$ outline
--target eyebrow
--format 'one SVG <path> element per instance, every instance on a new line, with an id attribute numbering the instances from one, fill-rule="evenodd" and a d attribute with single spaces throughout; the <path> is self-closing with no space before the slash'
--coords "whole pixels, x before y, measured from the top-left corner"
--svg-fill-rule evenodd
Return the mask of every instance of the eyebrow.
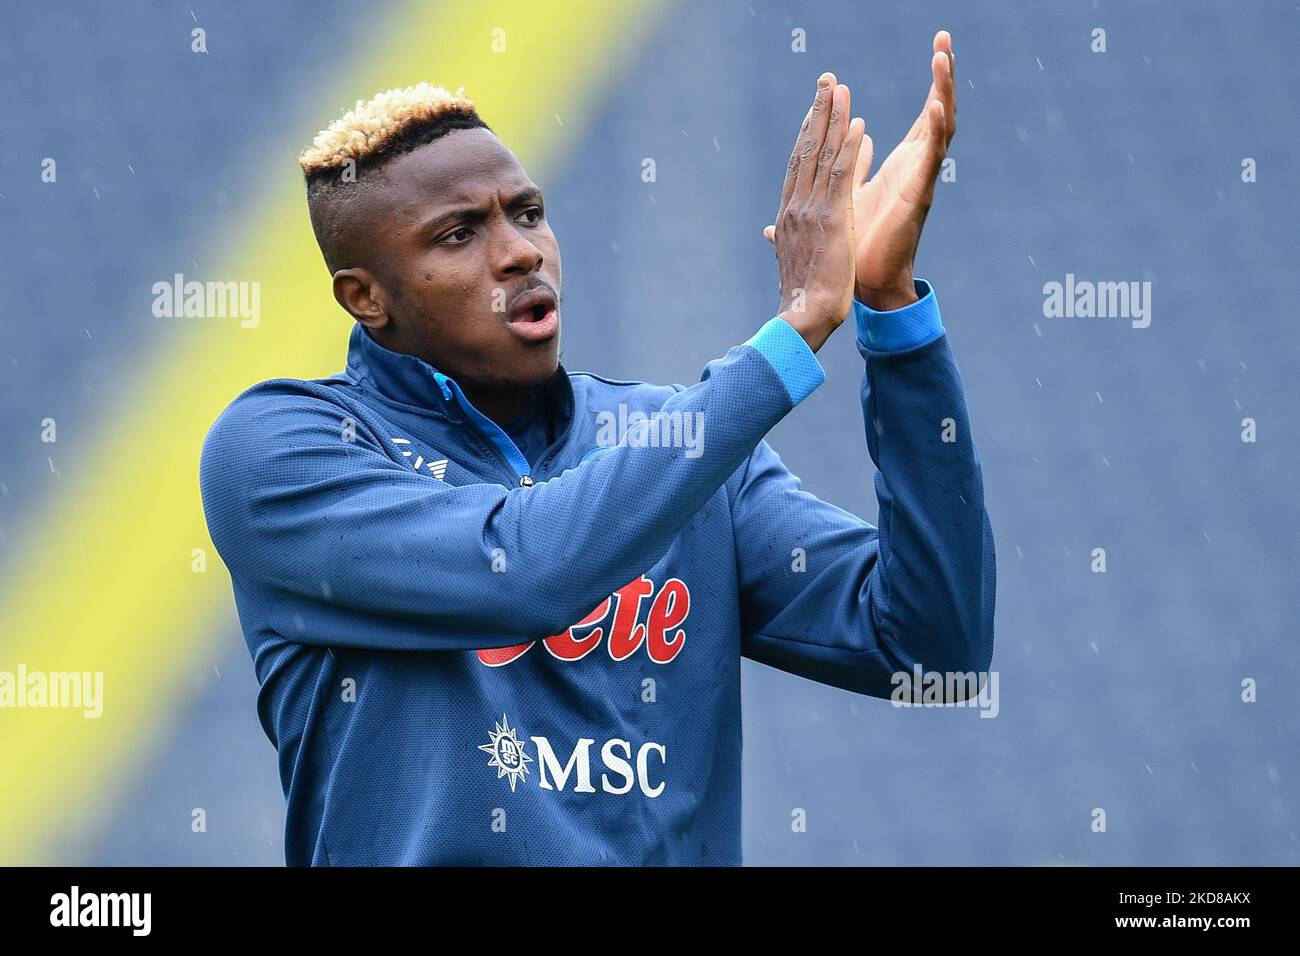
<path id="1" fill-rule="evenodd" d="M 434 235 L 447 226 L 457 222 L 468 224 L 476 224 L 485 220 L 488 215 L 484 207 L 460 207 L 432 216 L 419 227 L 420 234 Z M 506 209 L 513 209 L 525 204 L 542 204 L 543 198 L 541 190 L 534 185 L 522 189 L 509 198 L 505 205 Z"/>

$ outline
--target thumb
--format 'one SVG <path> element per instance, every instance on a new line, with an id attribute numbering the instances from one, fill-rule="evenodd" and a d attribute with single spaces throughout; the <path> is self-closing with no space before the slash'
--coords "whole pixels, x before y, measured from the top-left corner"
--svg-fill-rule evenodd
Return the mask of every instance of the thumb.
<path id="1" fill-rule="evenodd" d="M 768 241 L 775 245 L 774 230 L 775 229 L 774 225 L 770 225 L 764 228 L 763 233 L 764 237 L 768 239 Z"/>

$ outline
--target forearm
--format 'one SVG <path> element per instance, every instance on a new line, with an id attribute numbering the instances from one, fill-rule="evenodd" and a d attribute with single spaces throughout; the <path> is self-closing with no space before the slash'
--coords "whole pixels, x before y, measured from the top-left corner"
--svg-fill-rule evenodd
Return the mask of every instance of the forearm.
<path id="1" fill-rule="evenodd" d="M 919 663 L 925 670 L 952 671 L 986 670 L 991 657 L 995 570 L 993 542 L 984 502 L 982 472 L 960 377 L 945 333 L 937 321 L 927 331 L 938 335 L 909 348 L 909 342 L 925 340 L 927 317 L 914 309 L 896 316 L 901 325 L 891 326 L 875 315 L 857 345 L 866 362 L 861 394 L 869 453 L 877 469 L 879 555 L 874 572 L 873 605 L 883 643 L 906 670 Z"/>

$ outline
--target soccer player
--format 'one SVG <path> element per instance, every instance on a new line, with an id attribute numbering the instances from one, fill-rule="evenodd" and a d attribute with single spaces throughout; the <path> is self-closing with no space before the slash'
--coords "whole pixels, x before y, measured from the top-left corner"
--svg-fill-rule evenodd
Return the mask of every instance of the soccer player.
<path id="1" fill-rule="evenodd" d="M 379 94 L 332 123 L 301 156 L 312 223 L 339 303 L 353 318 L 345 371 L 317 380 L 270 379 L 238 395 L 209 430 L 199 476 L 210 535 L 230 571 L 241 622 L 260 684 L 258 717 L 276 749 L 287 805 L 285 853 L 288 864 L 740 864 L 741 657 L 858 693 L 887 698 L 912 670 L 984 673 L 993 654 L 994 552 L 963 390 L 930 284 L 912 275 L 915 251 L 956 116 L 950 38 L 935 36 L 932 89 L 912 130 L 870 179 L 872 145 L 843 85 L 824 73 L 795 142 L 770 238 L 779 261 L 780 303 L 772 316 L 754 316 L 754 334 L 707 364 L 697 384 L 660 386 L 568 371 L 558 362 L 562 291 L 559 249 L 538 188 L 465 97 L 426 84 Z M 860 397 L 879 504 L 879 527 L 805 492 L 763 436 L 825 380 L 816 352 L 850 315 L 865 365 Z"/>

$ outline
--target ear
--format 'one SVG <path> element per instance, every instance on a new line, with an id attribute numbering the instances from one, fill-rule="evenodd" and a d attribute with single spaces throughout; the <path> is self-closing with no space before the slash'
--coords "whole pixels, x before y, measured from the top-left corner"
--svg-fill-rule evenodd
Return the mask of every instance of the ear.
<path id="1" fill-rule="evenodd" d="M 333 277 L 333 292 L 337 302 L 360 323 L 370 329 L 380 329 L 388 325 L 389 317 L 385 310 L 386 293 L 374 275 L 364 268 L 349 268 L 337 271 Z"/>

